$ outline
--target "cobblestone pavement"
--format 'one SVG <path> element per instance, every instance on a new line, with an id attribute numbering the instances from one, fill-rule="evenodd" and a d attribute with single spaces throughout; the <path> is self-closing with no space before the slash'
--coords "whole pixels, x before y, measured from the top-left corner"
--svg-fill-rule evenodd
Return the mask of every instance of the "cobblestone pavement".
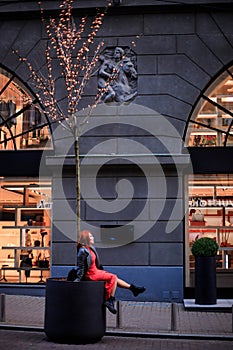
<path id="1" fill-rule="evenodd" d="M 107 319 L 107 331 L 117 331 L 138 332 L 161 333 L 213 335 L 228 336 L 233 336 L 232 321 L 232 312 L 226 312 L 185 311 L 183 304 L 175 304 L 175 311 L 172 312 L 172 307 L 171 303 L 149 302 L 143 302 L 121 301 L 119 304 L 120 311 L 117 316 L 113 315 L 108 311 L 106 311 Z M 11 325 L 37 327 L 43 329 L 44 323 L 45 297 L 38 297 L 14 295 L 5 295 L 5 321 L 0 323 L 0 325 Z"/>
<path id="2" fill-rule="evenodd" d="M 209 350 L 233 350 L 232 314 L 231 310 L 227 312 L 186 311 L 182 303 L 177 304 L 154 302 L 142 302 L 122 301 L 118 304 L 119 310 L 118 316 L 113 315 L 108 311 L 106 311 L 107 319 L 107 325 L 106 334 L 98 343 L 82 345 L 66 344 L 61 344 L 50 342 L 43 331 L 44 323 L 45 297 L 38 297 L 14 295 L 4 295 L 5 309 L 0 307 L 0 350 L 10 349 L 11 350 L 74 350 L 103 350 L 125 350 L 147 350 L 151 349 L 160 350 L 173 350 L 177 349 L 182 350 L 198 350 L 202 349 Z"/>
<path id="3" fill-rule="evenodd" d="M 126 337 L 118 337 L 106 336 L 102 338 L 102 340 L 94 344 L 79 345 L 69 344 L 61 344 L 49 342 L 43 332 L 30 332 L 6 330 L 0 330 L 0 349 L 3 350 L 7 349 L 14 350 L 54 350 L 52 349 L 61 350 L 132 350 L 173 350 L 177 349 L 182 350 L 198 350 L 202 349 L 209 350 L 233 350 L 233 345 L 231 341 L 202 340 L 168 339 L 164 339 L 158 338 L 154 339 L 150 338 Z"/>

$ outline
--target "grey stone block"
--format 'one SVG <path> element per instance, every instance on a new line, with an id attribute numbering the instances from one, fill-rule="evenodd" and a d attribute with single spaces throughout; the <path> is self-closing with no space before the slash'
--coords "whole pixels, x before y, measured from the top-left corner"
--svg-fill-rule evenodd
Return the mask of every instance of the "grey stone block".
<path id="1" fill-rule="evenodd" d="M 130 35 L 135 36 L 143 32 L 143 16 L 141 15 L 131 15 L 117 16 L 111 15 L 113 16 L 106 16 L 104 20 L 104 24 L 99 32 L 99 36 L 120 37 L 125 36 L 126 34 L 130 36 Z M 118 45 L 122 45 L 119 41 Z"/>
<path id="2" fill-rule="evenodd" d="M 22 21 L 1 21 L 1 32 L 0 51 L 0 56 L 2 63 L 7 54 L 12 53 L 13 45 L 17 37 L 18 33 L 22 28 L 23 24 Z"/>
<path id="3" fill-rule="evenodd" d="M 164 198 L 164 200 L 160 199 L 154 200 L 150 200 L 150 219 L 153 220 L 168 220 L 182 221 L 184 214 L 183 202 L 182 199 L 168 199 Z"/>
<path id="4" fill-rule="evenodd" d="M 150 246 L 150 263 L 151 265 L 162 266 L 182 266 L 183 264 L 183 244 L 181 243 L 152 243 Z"/>
<path id="5" fill-rule="evenodd" d="M 142 200 L 133 200 L 135 201 L 121 199 L 123 200 L 109 202 L 111 201 L 106 201 L 90 200 L 88 206 L 86 206 L 86 214 L 85 218 L 87 221 L 92 220 L 98 220 L 102 221 L 111 219 L 112 221 L 116 220 L 129 221 L 133 220 L 141 213 L 142 209 L 145 217 L 141 218 L 145 220 L 149 219 L 149 207 L 144 208 L 146 201 Z"/>
<path id="6" fill-rule="evenodd" d="M 53 242 L 61 242 L 61 244 L 64 242 L 76 242 L 77 240 L 77 226 L 75 221 L 59 221 L 53 220 L 52 236 Z"/>
<path id="7" fill-rule="evenodd" d="M 170 116 L 171 118 L 183 120 L 185 122 L 186 122 L 192 107 L 190 104 L 183 101 L 178 100 L 175 96 L 170 96 L 165 93 L 165 94 L 154 95 L 152 99 L 152 93 L 150 96 L 142 95 L 137 97 L 137 103 L 151 108 L 155 110 L 156 112 L 166 116 Z"/>
<path id="8" fill-rule="evenodd" d="M 138 55 L 137 60 L 137 64 L 138 72 L 141 76 L 141 74 L 146 75 L 146 74 L 151 75 L 151 74 L 153 75 L 158 73 L 157 62 L 157 61 L 159 57 L 152 55 Z"/>
<path id="9" fill-rule="evenodd" d="M 75 188 L 76 183 L 76 179 L 74 177 L 56 178 L 54 176 L 53 181 L 53 185 L 52 189 L 53 193 L 53 198 L 56 199 L 71 199 L 75 200 L 76 196 L 76 191 L 75 193 L 76 187 Z"/>
<path id="10" fill-rule="evenodd" d="M 177 38 L 177 52 L 187 55 L 197 66 L 201 68 L 210 75 L 210 77 L 214 75 L 221 69 L 222 65 L 214 54 L 202 41 L 198 36 L 194 35 L 182 35 Z"/>
<path id="11" fill-rule="evenodd" d="M 173 198 L 177 199 L 178 198 L 182 198 L 183 185 L 182 184 L 182 178 L 174 177 L 165 177 L 167 178 L 161 177 L 155 177 L 153 178 L 154 184 L 153 188 L 152 186 L 151 188 L 151 192 L 149 193 L 149 197 L 152 198 Z"/>
<path id="12" fill-rule="evenodd" d="M 194 32 L 195 28 L 195 18 L 194 14 L 190 13 L 162 13 L 157 14 L 149 14 L 145 15 L 144 19 L 144 23 L 145 33 L 147 35 L 155 34 L 155 36 L 162 34 L 189 34 Z"/>
<path id="13" fill-rule="evenodd" d="M 111 265 L 122 266 L 122 265 L 126 266 L 133 265 L 131 266 L 138 265 L 147 265 L 149 261 L 149 248 L 148 244 L 138 243 L 132 243 L 130 244 L 115 248 L 99 248 L 98 251 L 101 261 L 103 265 Z"/>
<path id="14" fill-rule="evenodd" d="M 138 91 L 139 94 L 152 94 L 156 95 L 161 94 L 165 94 L 173 96 L 178 99 L 188 103 L 191 103 L 196 100 L 199 95 L 200 91 L 192 86 L 194 85 L 189 84 L 179 77 L 173 74 L 174 75 L 169 75 L 145 76 L 140 76 L 138 83 L 139 88 Z"/>
<path id="15" fill-rule="evenodd" d="M 164 35 L 160 35 L 154 36 L 149 35 L 141 38 L 137 41 L 136 47 L 136 51 L 138 55 L 146 54 L 150 55 L 155 54 L 153 55 L 166 54 L 174 54 L 176 51 L 176 40 L 175 36 Z M 131 46 L 132 44 L 132 37 L 122 37 L 120 38 L 119 39 L 119 45 L 122 46 Z"/>
<path id="16" fill-rule="evenodd" d="M 59 220 L 63 221 L 66 220 L 70 221 L 75 220 L 76 216 L 75 208 L 76 206 L 76 201 L 74 200 L 58 200 L 54 198 L 53 201 L 53 219 L 55 220 Z"/>
<path id="17" fill-rule="evenodd" d="M 158 57 L 158 74 L 176 74 L 183 79 L 184 79 L 202 90 L 209 81 L 209 75 L 192 62 L 191 58 L 184 55 L 163 55 Z"/>
<path id="18" fill-rule="evenodd" d="M 67 243 L 63 242 L 62 244 L 53 242 L 52 260 L 52 264 L 55 265 L 76 265 L 77 254 L 76 251 L 76 244 L 74 243 Z"/>
<path id="19" fill-rule="evenodd" d="M 161 242 L 182 242 L 183 240 L 183 224 L 181 221 L 175 222 L 170 222 L 171 225 L 174 225 L 174 229 L 170 233 L 166 233 L 166 230 L 167 222 L 161 221 L 157 221 L 151 229 L 137 240 L 137 242 L 146 242 L 150 243 Z M 143 229 L 143 223 L 142 225 L 142 231 Z"/>
<path id="20" fill-rule="evenodd" d="M 233 16 L 232 12 L 223 12 L 219 11 L 214 13 L 215 12 L 208 13 L 206 12 L 202 13 L 198 13 L 196 16 L 196 31 L 198 34 L 209 35 L 214 37 L 218 34 L 221 39 L 222 35 L 221 31 L 222 32 L 226 34 L 232 34 L 231 26 L 233 20 Z"/>
<path id="21" fill-rule="evenodd" d="M 83 177 L 81 180 L 81 189 L 82 197 L 85 199 L 96 199 L 100 198 L 111 199 L 116 199 L 117 197 L 116 182 L 116 178 L 114 178 L 115 173 L 111 175 L 114 177 L 108 178 L 105 177 L 101 178 L 97 177 L 97 178 L 90 178 Z"/>
<path id="22" fill-rule="evenodd" d="M 18 31 L 15 34 L 17 35 L 17 39 L 14 42 L 12 48 L 13 49 L 19 50 L 19 54 L 23 57 L 27 57 L 32 48 L 33 48 L 40 39 L 41 37 L 41 21 L 39 20 L 32 19 L 30 20 L 17 22 L 15 23 L 20 24 L 20 30 L 18 27 Z M 10 22 L 13 26 L 15 25 L 11 22 Z M 37 60 L 37 65 L 38 63 L 38 58 Z M 8 39 L 9 41 L 9 37 L 8 35 Z"/>

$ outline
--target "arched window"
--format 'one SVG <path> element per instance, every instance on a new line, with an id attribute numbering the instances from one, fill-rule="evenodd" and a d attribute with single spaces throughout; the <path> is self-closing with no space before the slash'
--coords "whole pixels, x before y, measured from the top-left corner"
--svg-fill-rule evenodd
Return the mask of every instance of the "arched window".
<path id="1" fill-rule="evenodd" d="M 38 149 L 51 148 L 51 135 L 48 122 L 42 110 L 36 100 L 26 87 L 19 81 L 15 75 L 0 67 L 0 150 L 34 149 Z"/>
<path id="2" fill-rule="evenodd" d="M 232 129 L 233 121 L 233 66 L 232 68 L 227 69 L 216 79 L 202 95 L 195 108 L 191 117 L 186 135 L 186 145 L 190 147 L 194 147 L 233 146 L 233 127 Z"/>

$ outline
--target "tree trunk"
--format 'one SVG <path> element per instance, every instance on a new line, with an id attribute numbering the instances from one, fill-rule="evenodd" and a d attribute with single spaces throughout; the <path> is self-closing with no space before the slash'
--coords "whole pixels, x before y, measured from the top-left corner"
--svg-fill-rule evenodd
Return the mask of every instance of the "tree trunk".
<path id="1" fill-rule="evenodd" d="M 80 175 L 81 173 L 80 168 L 80 164 L 79 145 L 79 140 L 77 135 L 75 135 L 75 139 L 74 143 L 75 149 L 75 162 L 76 170 L 75 168 L 76 174 L 76 214 L 77 236 L 77 240 L 79 235 L 80 230 L 81 214 L 81 194 L 80 183 L 81 185 L 80 179 Z"/>

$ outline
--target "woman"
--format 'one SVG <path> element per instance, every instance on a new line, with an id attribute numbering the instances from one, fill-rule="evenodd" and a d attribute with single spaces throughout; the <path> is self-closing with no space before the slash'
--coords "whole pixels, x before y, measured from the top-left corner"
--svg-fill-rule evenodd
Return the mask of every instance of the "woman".
<path id="1" fill-rule="evenodd" d="M 128 283 L 120 279 L 114 274 L 108 272 L 103 269 L 100 263 L 98 255 L 93 245 L 94 243 L 94 237 L 89 231 L 85 230 L 80 232 L 79 238 L 77 244 L 77 268 L 73 269 L 69 272 L 67 280 L 70 281 L 74 281 L 78 282 L 82 280 L 95 281 L 105 281 L 105 305 L 114 315 L 117 312 L 114 305 L 115 297 L 114 297 L 117 286 L 123 288 L 131 290 L 134 296 L 144 292 L 146 289 L 143 287 L 139 287 Z"/>

